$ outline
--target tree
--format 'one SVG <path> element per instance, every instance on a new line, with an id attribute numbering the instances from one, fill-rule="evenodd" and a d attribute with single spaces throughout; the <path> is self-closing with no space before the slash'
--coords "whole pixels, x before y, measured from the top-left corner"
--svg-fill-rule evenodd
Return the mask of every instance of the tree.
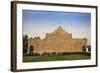
<path id="1" fill-rule="evenodd" d="M 28 35 L 27 34 L 23 36 L 23 54 L 26 54 L 27 53 L 28 45 Z"/>

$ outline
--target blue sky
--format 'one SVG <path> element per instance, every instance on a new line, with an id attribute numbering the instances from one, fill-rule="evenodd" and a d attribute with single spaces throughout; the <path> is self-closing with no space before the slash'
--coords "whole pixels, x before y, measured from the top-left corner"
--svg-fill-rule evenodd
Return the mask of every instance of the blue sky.
<path id="1" fill-rule="evenodd" d="M 60 12 L 52 11 L 43 11 L 27 10 L 23 10 L 23 35 L 27 34 L 29 37 L 33 37 L 38 36 L 42 38 L 46 37 L 45 36 L 45 33 L 50 32 L 52 32 L 60 26 L 67 32 L 72 33 L 73 38 L 88 38 L 89 41 L 87 42 L 90 43 L 91 41 L 91 15 L 90 13 L 86 13 L 72 12 L 62 12 L 58 11 Z"/>

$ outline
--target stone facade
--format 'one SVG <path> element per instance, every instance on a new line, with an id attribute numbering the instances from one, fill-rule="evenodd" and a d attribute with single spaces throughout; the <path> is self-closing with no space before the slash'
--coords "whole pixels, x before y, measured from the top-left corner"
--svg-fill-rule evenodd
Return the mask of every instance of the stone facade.
<path id="1" fill-rule="evenodd" d="M 72 34 L 64 31 L 61 27 L 58 27 L 55 31 L 50 33 L 46 33 L 46 37 L 44 39 L 40 39 L 40 37 L 29 38 L 28 41 L 28 52 L 26 53 L 30 53 L 30 46 L 32 46 L 34 50 L 32 51 L 35 53 L 37 53 L 41 55 L 41 54 L 45 53 L 49 53 L 56 52 L 54 53 L 68 52 L 82 52 L 82 46 L 87 46 L 87 39 L 85 38 L 72 38 Z"/>

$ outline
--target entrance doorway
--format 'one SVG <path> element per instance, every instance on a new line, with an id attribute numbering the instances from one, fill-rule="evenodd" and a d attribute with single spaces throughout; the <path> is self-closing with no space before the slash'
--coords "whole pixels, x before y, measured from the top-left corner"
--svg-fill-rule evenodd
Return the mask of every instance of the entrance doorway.
<path id="1" fill-rule="evenodd" d="M 29 53 L 32 54 L 34 53 L 34 46 L 31 45 L 29 49 L 30 49 Z"/>

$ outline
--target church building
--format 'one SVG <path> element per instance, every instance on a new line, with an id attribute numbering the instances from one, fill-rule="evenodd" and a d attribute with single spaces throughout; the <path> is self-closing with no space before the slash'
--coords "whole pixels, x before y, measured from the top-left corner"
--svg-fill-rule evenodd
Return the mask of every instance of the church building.
<path id="1" fill-rule="evenodd" d="M 72 38 L 72 33 L 69 33 L 62 29 L 64 28 L 60 27 L 62 26 L 58 27 L 55 31 L 50 33 L 46 33 L 45 38 L 44 39 L 40 39 L 40 37 L 29 38 L 28 41 L 28 49 L 27 53 L 29 54 L 30 52 L 37 53 L 41 55 L 44 53 L 54 53 L 52 52 L 56 53 L 71 52 L 82 52 L 82 48 L 83 46 L 87 46 L 87 38 Z"/>

